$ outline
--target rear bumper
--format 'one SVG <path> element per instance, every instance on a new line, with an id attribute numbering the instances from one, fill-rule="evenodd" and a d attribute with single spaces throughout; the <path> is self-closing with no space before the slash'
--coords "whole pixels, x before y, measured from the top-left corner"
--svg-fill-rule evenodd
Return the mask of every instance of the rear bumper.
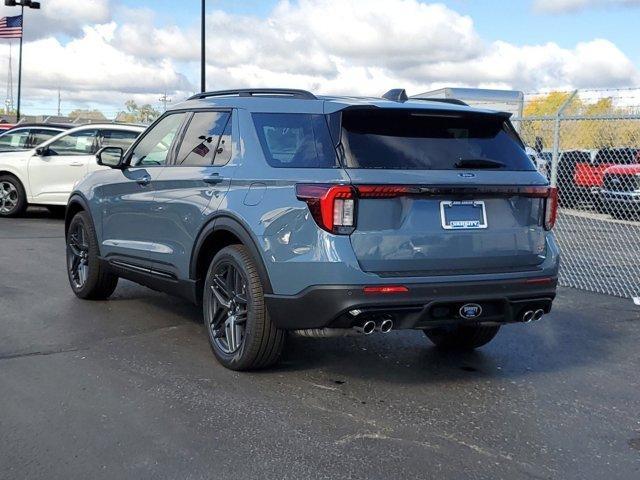
<path id="1" fill-rule="evenodd" d="M 365 285 L 321 286 L 308 287 L 299 294 L 290 296 L 278 295 L 265 295 L 266 304 L 271 318 L 278 327 L 289 330 L 331 327 L 336 328 L 349 328 L 362 322 L 363 316 L 383 316 L 392 318 L 396 329 L 424 329 L 454 322 L 489 323 L 507 323 L 521 321 L 524 311 L 541 309 L 548 313 L 556 294 L 557 277 L 548 277 L 546 281 L 531 278 L 511 280 L 407 285 L 409 292 L 396 294 L 364 294 Z M 460 306 L 474 302 L 482 307 L 482 315 L 471 320 L 462 318 L 459 313 Z M 358 315 L 351 314 L 352 310 L 361 310 Z"/>

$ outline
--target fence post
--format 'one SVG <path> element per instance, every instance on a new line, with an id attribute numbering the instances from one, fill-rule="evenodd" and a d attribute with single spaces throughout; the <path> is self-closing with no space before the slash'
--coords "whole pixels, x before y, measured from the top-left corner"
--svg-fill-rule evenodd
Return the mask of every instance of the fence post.
<path id="1" fill-rule="evenodd" d="M 554 135 L 551 170 L 551 179 L 550 177 L 551 186 L 557 186 L 557 176 L 559 156 L 560 138 L 561 117 L 567 107 L 577 94 L 578 90 L 574 90 L 562 104 L 556 112 L 554 130 Z"/>

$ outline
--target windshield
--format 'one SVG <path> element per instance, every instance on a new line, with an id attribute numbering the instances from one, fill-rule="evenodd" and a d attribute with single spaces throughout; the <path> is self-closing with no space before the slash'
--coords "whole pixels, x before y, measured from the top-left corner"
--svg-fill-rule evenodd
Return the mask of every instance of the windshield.
<path id="1" fill-rule="evenodd" d="M 352 109 L 342 112 L 341 143 L 343 150 L 343 160 L 346 168 L 369 169 L 444 170 L 466 168 L 487 168 L 501 170 L 534 171 L 535 167 L 510 125 L 503 117 L 493 115 L 397 110 Z"/>

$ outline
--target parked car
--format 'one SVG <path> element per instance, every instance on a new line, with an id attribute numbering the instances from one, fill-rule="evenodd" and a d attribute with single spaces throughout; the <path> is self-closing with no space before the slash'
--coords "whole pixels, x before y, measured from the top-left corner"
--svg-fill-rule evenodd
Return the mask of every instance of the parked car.
<path id="1" fill-rule="evenodd" d="M 629 165 L 618 165 L 607 168 L 604 172 L 600 203 L 602 211 L 608 213 L 617 218 L 623 217 L 640 213 L 640 153 L 637 153 L 635 158 L 636 163 Z"/>
<path id="2" fill-rule="evenodd" d="M 27 150 L 34 148 L 48 140 L 73 127 L 72 125 L 62 124 L 21 124 L 0 134 L 0 152 Z"/>
<path id="3" fill-rule="evenodd" d="M 82 299 L 107 299 L 122 277 L 202 304 L 207 334 L 214 354 L 225 367 L 241 370 L 270 366 L 278 359 L 288 330 L 312 336 L 383 333 L 396 329 L 420 329 L 440 348 L 476 348 L 488 343 L 505 323 L 535 321 L 551 310 L 557 282 L 559 254 L 552 231 L 556 213 L 556 193 L 531 162 L 507 114 L 450 103 L 408 99 L 403 91 L 392 91 L 382 98 L 318 97 L 306 91 L 261 89 L 203 93 L 167 111 L 129 149 L 108 147 L 98 151 L 98 162 L 113 168 L 88 175 L 72 193 L 66 213 L 67 267 L 71 290 Z"/>
<path id="4" fill-rule="evenodd" d="M 96 164 L 95 154 L 100 147 L 109 145 L 124 148 L 128 147 L 144 129 L 138 126 L 111 124 L 91 124 L 65 131 L 34 148 L 22 151 L 0 153 L 0 217 L 20 216 L 30 204 L 44 205 L 52 209 L 65 207 L 74 185 L 89 172 L 101 168 Z"/>
<path id="5" fill-rule="evenodd" d="M 598 210 L 602 209 L 600 203 L 604 172 L 610 167 L 616 165 L 626 165 L 634 163 L 638 150 L 634 148 L 604 148 L 594 152 L 588 151 L 575 151 L 562 153 L 568 160 L 564 167 L 565 171 L 574 170 L 570 181 L 565 177 L 564 193 L 559 181 L 559 192 L 561 204 L 571 206 L 578 205 L 586 202 L 591 204 Z"/>
<path id="6" fill-rule="evenodd" d="M 576 186 L 576 175 L 577 165 L 590 164 L 592 161 L 592 153 L 587 150 L 571 150 L 560 153 L 558 161 L 557 177 L 557 181 L 559 204 L 564 207 L 572 207 L 577 205 L 585 199 L 586 195 L 582 188 Z"/>

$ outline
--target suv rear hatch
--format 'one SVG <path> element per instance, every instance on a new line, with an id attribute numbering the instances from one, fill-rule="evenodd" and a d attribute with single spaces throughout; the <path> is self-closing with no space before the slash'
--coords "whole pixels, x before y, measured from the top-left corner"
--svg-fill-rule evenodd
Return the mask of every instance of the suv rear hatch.
<path id="1" fill-rule="evenodd" d="M 554 190 L 550 189 L 527 155 L 506 114 L 471 111 L 384 109 L 356 109 L 342 111 L 338 130 L 336 117 L 331 119 L 333 137 L 339 130 L 338 153 L 355 189 L 355 228 L 349 237 L 362 270 L 385 276 L 414 276 L 472 274 L 535 270 L 545 260 L 545 208 L 548 214 L 548 229 L 552 226 L 551 214 L 555 215 Z"/>

